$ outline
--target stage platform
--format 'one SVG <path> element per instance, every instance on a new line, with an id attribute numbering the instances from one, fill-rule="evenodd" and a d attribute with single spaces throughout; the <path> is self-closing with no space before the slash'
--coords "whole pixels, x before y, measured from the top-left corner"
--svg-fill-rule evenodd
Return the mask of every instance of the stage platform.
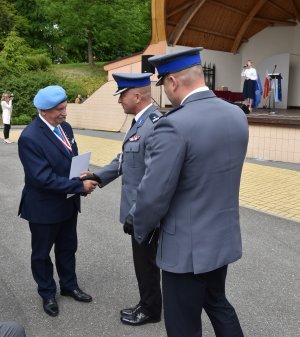
<path id="1" fill-rule="evenodd" d="M 300 108 L 280 109 L 276 109 L 274 110 L 266 108 L 262 109 L 258 108 L 257 109 L 253 109 L 252 113 L 247 116 L 249 124 L 275 125 L 285 127 L 293 127 L 300 128 Z"/>

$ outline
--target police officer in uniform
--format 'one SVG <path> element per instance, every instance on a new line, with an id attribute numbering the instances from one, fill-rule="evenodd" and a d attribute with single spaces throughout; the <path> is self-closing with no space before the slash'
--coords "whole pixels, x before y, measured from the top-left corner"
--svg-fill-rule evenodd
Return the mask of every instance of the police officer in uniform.
<path id="1" fill-rule="evenodd" d="M 248 143 L 248 126 L 246 116 L 240 108 L 216 97 L 212 91 L 206 86 L 200 58 L 200 48 L 193 48 L 181 52 L 151 57 L 149 61 L 157 68 L 159 78 L 158 85 L 164 84 L 164 91 L 175 108 L 161 118 L 154 128 L 151 159 L 138 189 L 135 208 L 132 213 L 135 239 L 140 243 L 146 242 L 150 233 L 160 222 L 160 234 L 157 255 L 157 264 L 162 270 L 162 283 L 165 323 L 168 337 L 202 337 L 201 313 L 203 308 L 208 315 L 217 337 L 242 337 L 243 333 L 236 312 L 225 296 L 225 283 L 228 264 L 238 260 L 242 254 L 239 214 L 239 190 L 241 173 Z"/>
<path id="2" fill-rule="evenodd" d="M 114 95 L 120 95 L 118 101 L 122 106 L 125 113 L 133 115 L 132 125 L 130 129 L 127 133 L 123 142 L 122 151 L 111 163 L 94 173 L 94 177 L 98 180 L 100 187 L 104 187 L 112 181 L 122 175 L 122 184 L 120 214 L 120 221 L 123 225 L 123 231 L 131 236 L 133 232 L 132 224 L 126 222 L 126 218 L 136 201 L 137 188 L 141 180 L 144 175 L 146 166 L 150 159 L 150 152 L 152 135 L 155 123 L 159 120 L 161 114 L 151 102 L 151 84 L 150 79 L 151 73 L 135 74 L 122 74 L 118 73 L 113 76 L 118 85 L 118 89 Z M 138 304 L 131 308 L 127 308 L 120 311 L 121 319 L 122 323 L 135 326 L 150 323 L 160 322 L 161 318 L 162 302 L 160 284 L 160 272 L 156 264 L 155 259 L 157 248 L 157 241 L 158 233 L 154 227 L 147 240 L 142 245 L 138 244 L 132 235 L 132 243 L 133 258 L 140 296 L 140 300 Z M 87 176 L 87 179 L 92 178 Z"/>

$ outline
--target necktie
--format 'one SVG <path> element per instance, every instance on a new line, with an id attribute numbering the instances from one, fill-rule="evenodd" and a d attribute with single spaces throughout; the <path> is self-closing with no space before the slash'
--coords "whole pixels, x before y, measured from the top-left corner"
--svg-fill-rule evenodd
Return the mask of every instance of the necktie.
<path id="1" fill-rule="evenodd" d="M 55 127 L 54 130 L 53 130 L 56 135 L 58 135 L 58 136 L 63 142 L 64 144 L 65 142 L 64 138 L 60 131 L 58 127 Z M 70 155 L 70 152 L 68 148 L 64 145 L 64 147 L 68 155 Z"/>
<path id="2" fill-rule="evenodd" d="M 133 118 L 131 125 L 131 129 L 133 127 L 136 122 L 135 118 Z"/>
<path id="3" fill-rule="evenodd" d="M 57 128 L 59 127 L 55 127 L 54 129 L 54 133 L 60 137 L 60 139 L 64 140 L 64 139 L 59 129 Z"/>

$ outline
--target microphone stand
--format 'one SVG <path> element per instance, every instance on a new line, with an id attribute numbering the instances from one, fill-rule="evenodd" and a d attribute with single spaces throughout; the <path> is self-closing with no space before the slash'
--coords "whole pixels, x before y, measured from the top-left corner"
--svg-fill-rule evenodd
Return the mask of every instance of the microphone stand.
<path id="1" fill-rule="evenodd" d="M 270 111 L 270 114 L 276 114 L 275 107 L 275 93 L 273 89 L 272 88 L 272 83 L 273 79 L 272 76 L 273 76 L 275 71 L 277 67 L 277 65 L 275 65 L 270 77 L 271 81 L 270 84 L 272 91 L 273 108 L 273 110 L 274 111 Z M 269 109 L 271 110 L 270 107 L 270 98 L 269 101 Z"/>

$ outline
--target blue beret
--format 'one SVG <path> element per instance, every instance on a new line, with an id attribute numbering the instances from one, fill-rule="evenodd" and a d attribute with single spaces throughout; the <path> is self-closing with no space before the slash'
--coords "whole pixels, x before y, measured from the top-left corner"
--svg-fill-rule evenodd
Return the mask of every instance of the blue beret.
<path id="1" fill-rule="evenodd" d="M 120 94 L 125 91 L 131 88 L 148 86 L 151 84 L 150 77 L 154 74 L 150 73 L 114 73 L 112 75 L 118 86 L 117 90 L 114 94 L 114 96 Z"/>
<path id="2" fill-rule="evenodd" d="M 37 109 L 44 110 L 48 110 L 67 100 L 67 96 L 65 90 L 61 87 L 57 85 L 53 85 L 55 86 L 48 86 L 42 89 L 40 89 L 34 98 L 34 105 Z"/>
<path id="3" fill-rule="evenodd" d="M 156 85 L 161 85 L 164 77 L 168 74 L 177 72 L 195 65 L 201 64 L 200 51 L 204 49 L 201 47 L 197 47 L 174 53 L 159 55 L 151 57 L 148 60 L 153 66 L 157 68 L 158 76 L 159 79 Z"/>

